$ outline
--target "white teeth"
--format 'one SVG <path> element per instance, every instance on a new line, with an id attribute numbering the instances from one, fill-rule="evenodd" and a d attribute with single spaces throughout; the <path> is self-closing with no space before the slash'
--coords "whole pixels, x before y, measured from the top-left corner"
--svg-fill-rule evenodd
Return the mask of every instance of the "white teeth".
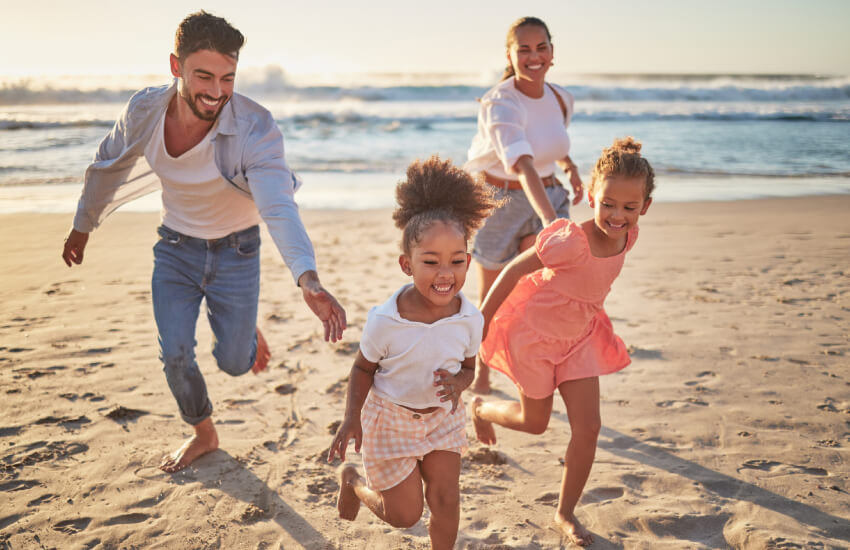
<path id="1" fill-rule="evenodd" d="M 542 68 L 543 65 L 541 64 L 537 64 L 535 65 L 528 65 L 527 67 L 532 70 L 537 70 L 541 68 Z"/>
<path id="2" fill-rule="evenodd" d="M 219 102 L 218 100 L 212 101 L 209 100 L 205 98 L 201 97 L 200 100 L 205 104 L 210 106 L 214 106 L 218 104 Z"/>
<path id="3" fill-rule="evenodd" d="M 451 289 L 452 285 L 448 284 L 449 285 L 433 285 L 433 288 L 438 292 L 447 292 Z"/>

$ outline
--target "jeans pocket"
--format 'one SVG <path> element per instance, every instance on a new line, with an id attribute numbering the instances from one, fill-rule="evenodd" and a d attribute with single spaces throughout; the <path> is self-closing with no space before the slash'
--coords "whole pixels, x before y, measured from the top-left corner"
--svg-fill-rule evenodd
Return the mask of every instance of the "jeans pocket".
<path id="1" fill-rule="evenodd" d="M 183 235 L 177 232 L 172 230 L 165 226 L 162 225 L 157 228 L 157 232 L 161 239 L 161 240 L 169 243 L 175 245 L 179 244 L 181 242 Z"/>
<path id="2" fill-rule="evenodd" d="M 242 257 L 253 257 L 258 254 L 260 246 L 260 236 L 243 239 L 245 240 L 240 239 L 236 246 L 236 254 Z"/>

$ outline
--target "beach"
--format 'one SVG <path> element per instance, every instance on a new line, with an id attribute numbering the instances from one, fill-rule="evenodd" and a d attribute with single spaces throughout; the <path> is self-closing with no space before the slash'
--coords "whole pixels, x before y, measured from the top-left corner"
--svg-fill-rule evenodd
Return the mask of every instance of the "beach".
<path id="1" fill-rule="evenodd" d="M 272 349 L 268 371 L 234 378 L 216 369 L 210 352 L 211 336 L 204 314 L 199 318 L 197 355 L 212 398 L 221 447 L 177 474 L 165 474 L 156 466 L 192 432 L 181 420 L 161 370 L 150 298 L 150 278 L 157 213 L 119 211 L 91 236 L 83 265 L 67 269 L 59 255 L 72 218 L 68 213 L 11 213 L 0 215 L 4 262 L 0 335 L 0 493 L 0 548 L 304 548 L 309 549 L 428 548 L 427 515 L 411 529 L 397 530 L 382 523 L 363 507 L 354 523 L 337 519 L 337 466 L 326 463 L 326 453 L 343 412 L 347 377 L 368 312 L 407 280 L 397 266 L 399 232 L 393 227 L 389 210 L 304 210 L 302 214 L 315 246 L 322 280 L 347 309 L 349 327 L 340 343 L 323 343 L 320 324 L 309 312 L 264 228 L 259 323 Z M 642 218 L 640 235 L 605 306 L 616 331 L 631 349 L 632 365 L 601 380 L 603 423 L 595 464 L 576 514 L 597 539 L 592 548 L 846 548 L 850 539 L 850 256 L 850 194 L 716 202 L 661 202 Z M 529 549 L 570 547 L 551 527 L 569 430 L 563 404 L 557 400 L 548 430 L 540 437 L 497 429 L 498 443 L 489 449 L 477 442 L 468 421 L 469 450 L 462 460 L 459 549 Z M 494 373 L 494 398 L 517 398 L 514 387 L 504 376 Z M 591 211 L 584 205 L 574 208 L 575 219 L 588 219 Z M 472 299 L 478 298 L 473 276 L 463 291 Z"/>

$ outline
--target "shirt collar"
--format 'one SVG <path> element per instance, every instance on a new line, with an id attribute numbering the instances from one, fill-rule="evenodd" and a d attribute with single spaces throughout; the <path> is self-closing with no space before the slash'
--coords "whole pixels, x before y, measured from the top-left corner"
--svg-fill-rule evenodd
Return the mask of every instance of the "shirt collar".
<path id="1" fill-rule="evenodd" d="M 375 308 L 375 314 L 392 318 L 404 322 L 412 322 L 401 317 L 398 311 L 398 305 L 397 301 L 400 294 L 408 288 L 412 287 L 413 283 L 408 283 L 399 288 L 387 301 Z M 459 317 L 475 316 L 478 312 L 477 307 L 467 299 L 461 291 L 457 294 L 461 299 L 461 306 L 457 314 L 439 320 L 432 324 L 436 324 L 448 319 Z"/>

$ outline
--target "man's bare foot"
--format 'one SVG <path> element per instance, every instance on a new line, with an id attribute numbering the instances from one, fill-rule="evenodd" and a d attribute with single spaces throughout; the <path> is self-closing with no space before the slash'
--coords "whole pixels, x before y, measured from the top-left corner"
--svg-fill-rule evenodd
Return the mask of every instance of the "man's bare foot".
<path id="1" fill-rule="evenodd" d="M 474 427 L 478 440 L 486 445 L 490 445 L 496 443 L 496 435 L 492 423 L 481 418 L 478 413 L 480 407 L 483 403 L 483 399 L 477 396 L 473 398 L 470 404 L 469 411 L 473 421 Z"/>
<path id="2" fill-rule="evenodd" d="M 472 392 L 483 395 L 487 395 L 490 394 L 491 390 L 489 375 L 489 367 L 480 363 L 477 365 L 475 378 L 469 388 Z"/>
<path id="3" fill-rule="evenodd" d="M 573 543 L 580 546 L 587 546 L 593 543 L 593 536 L 577 519 L 574 514 L 570 514 L 570 519 L 566 519 L 560 514 L 556 512 L 554 520 L 554 526 Z"/>
<path id="4" fill-rule="evenodd" d="M 251 369 L 251 370 L 255 375 L 266 369 L 270 358 L 270 351 L 267 343 L 262 333 L 259 328 L 256 329 L 257 339 L 257 348 L 255 362 Z"/>
<path id="5" fill-rule="evenodd" d="M 355 519 L 359 511 L 361 502 L 354 489 L 352 484 L 356 479 L 360 477 L 353 465 L 342 465 L 339 470 L 339 489 L 337 506 L 340 518 L 352 521 Z"/>
<path id="6" fill-rule="evenodd" d="M 169 455 L 164 456 L 159 468 L 166 472 L 173 473 L 182 470 L 193 462 L 197 458 L 218 448 L 218 437 L 210 416 L 199 424 L 195 426 L 195 435 L 189 439 L 178 449 Z"/>

